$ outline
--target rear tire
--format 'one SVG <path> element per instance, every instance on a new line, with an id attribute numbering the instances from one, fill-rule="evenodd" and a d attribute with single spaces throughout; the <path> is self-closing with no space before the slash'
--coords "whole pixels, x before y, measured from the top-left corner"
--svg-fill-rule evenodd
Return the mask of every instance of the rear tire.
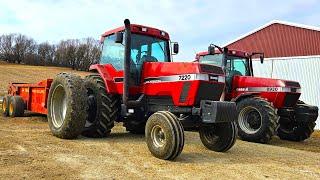
<path id="1" fill-rule="evenodd" d="M 6 96 L 3 98 L 2 107 L 2 113 L 4 117 L 5 115 L 5 117 L 9 116 L 9 106 L 10 98 L 12 97 L 8 96 Z"/>
<path id="2" fill-rule="evenodd" d="M 272 105 L 271 103 L 263 99 L 256 97 L 248 98 L 244 99 L 237 103 L 238 117 L 237 123 L 238 127 L 238 134 L 241 139 L 247 141 L 261 143 L 268 143 L 272 137 L 275 133 L 278 126 L 279 117 L 276 113 L 276 109 Z"/>
<path id="3" fill-rule="evenodd" d="M 314 131 L 314 128 L 316 124 L 315 122 L 305 122 L 303 123 L 292 123 L 288 124 L 280 123 L 280 125 L 277 131 L 278 135 L 280 139 L 285 140 L 299 142 L 309 138 Z"/>
<path id="4" fill-rule="evenodd" d="M 86 95 L 86 90 L 83 85 L 83 82 L 80 76 L 75 75 L 66 73 L 59 73 L 56 77 L 52 83 L 49 91 L 48 100 L 48 121 L 49 127 L 53 135 L 60 138 L 65 139 L 71 139 L 75 138 L 80 135 L 84 127 L 87 116 L 86 112 L 88 108 L 87 100 Z"/>
<path id="5" fill-rule="evenodd" d="M 22 117 L 24 115 L 25 105 L 25 104 L 21 96 L 12 96 L 11 98 L 10 96 L 9 107 L 9 116 L 12 117 Z"/>
<path id="6" fill-rule="evenodd" d="M 98 75 L 88 75 L 84 81 L 84 85 L 87 90 L 87 94 L 89 106 L 88 113 L 88 117 L 86 121 L 85 127 L 83 130 L 82 135 L 88 137 L 99 138 L 108 136 L 110 134 L 111 130 L 114 126 L 114 121 L 116 121 L 119 116 L 119 100 L 118 96 L 108 94 L 103 79 Z"/>
<path id="7" fill-rule="evenodd" d="M 156 157 L 160 159 L 169 160 L 174 160 L 178 156 L 179 156 L 183 149 L 184 143 L 184 133 L 183 128 L 181 123 L 175 115 L 167 111 L 160 111 L 151 115 L 148 120 L 146 124 L 145 134 L 148 148 L 152 154 Z"/>
<path id="8" fill-rule="evenodd" d="M 235 122 L 228 122 L 224 123 L 218 123 L 214 124 L 211 126 L 204 126 L 199 129 L 200 138 L 204 146 L 210 150 L 218 152 L 224 152 L 228 150 L 235 144 L 237 133 L 237 126 Z"/>
<path id="9" fill-rule="evenodd" d="M 299 100 L 297 103 L 295 110 L 299 109 L 298 111 L 301 113 L 310 113 L 310 108 L 313 115 L 305 118 L 304 114 L 300 115 L 296 115 L 289 117 L 281 117 L 279 123 L 280 121 L 280 125 L 277 131 L 278 135 L 280 139 L 299 142 L 309 138 L 314 131 L 314 128 L 316 124 L 315 121 L 317 120 L 318 114 L 318 108 L 314 107 L 311 107 L 303 102 Z"/>

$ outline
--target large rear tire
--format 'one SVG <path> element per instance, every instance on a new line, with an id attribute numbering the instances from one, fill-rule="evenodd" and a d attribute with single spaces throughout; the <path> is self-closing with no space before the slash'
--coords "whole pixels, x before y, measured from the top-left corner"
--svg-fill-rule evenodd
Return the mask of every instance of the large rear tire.
<path id="1" fill-rule="evenodd" d="M 316 124 L 315 122 L 317 118 L 318 114 L 318 108 L 313 106 L 310 106 L 299 100 L 295 108 L 304 116 L 299 115 L 297 116 L 285 117 L 281 117 L 279 123 L 280 121 L 280 125 L 277 131 L 278 135 L 280 139 L 299 142 L 309 138 L 314 131 L 314 128 Z M 314 114 L 310 117 L 306 117 L 305 112 L 308 116 L 310 114 L 310 110 Z"/>
<path id="2" fill-rule="evenodd" d="M 84 80 L 84 85 L 87 90 L 88 103 L 89 103 L 88 115 L 89 115 L 86 121 L 85 127 L 82 133 L 83 136 L 96 138 L 105 137 L 110 134 L 111 130 L 114 126 L 114 121 L 116 121 L 119 116 L 119 100 L 118 96 L 109 94 L 107 93 L 104 81 L 99 75 L 88 75 Z"/>
<path id="3" fill-rule="evenodd" d="M 316 124 L 315 122 L 303 122 L 299 123 L 280 123 L 280 125 L 277 131 L 279 138 L 283 140 L 293 141 L 297 142 L 302 141 L 309 138 L 314 131 L 314 128 Z"/>
<path id="4" fill-rule="evenodd" d="M 12 97 L 8 96 L 5 96 L 3 99 L 2 106 L 2 110 L 3 116 L 7 117 L 8 115 L 9 117 L 9 106 L 10 98 Z"/>
<path id="5" fill-rule="evenodd" d="M 247 141 L 261 143 L 268 143 L 272 137 L 275 133 L 278 126 L 279 117 L 276 113 L 276 109 L 272 105 L 271 103 L 263 99 L 256 97 L 249 97 L 251 98 L 246 98 L 242 100 L 237 103 L 238 117 L 237 123 L 238 127 L 238 134 L 241 139 Z"/>
<path id="6" fill-rule="evenodd" d="M 12 117 L 22 117 L 24 115 L 25 105 L 25 104 L 21 96 L 12 96 L 11 98 L 10 96 L 9 107 L 9 116 Z"/>
<path id="7" fill-rule="evenodd" d="M 148 119 L 146 126 L 145 133 L 147 145 L 151 153 L 156 157 L 160 159 L 169 160 L 173 160 L 180 155 L 183 149 L 184 143 L 184 133 L 183 128 L 181 123 L 175 115 L 167 111 L 160 111 L 151 115 Z"/>
<path id="8" fill-rule="evenodd" d="M 83 82 L 80 76 L 75 75 L 66 73 L 59 73 L 56 77 L 52 83 L 49 91 L 48 100 L 48 123 L 51 131 L 54 136 L 65 139 L 71 139 L 75 138 L 80 135 L 84 127 L 87 117 L 87 111 L 88 107 L 86 95 L 86 90 L 83 85 Z"/>
<path id="9" fill-rule="evenodd" d="M 217 123 L 210 126 L 204 126 L 199 129 L 200 138 L 204 146 L 210 150 L 218 152 L 224 152 L 228 150 L 235 144 L 237 133 L 237 126 L 235 122 L 228 122 L 224 123 Z"/>

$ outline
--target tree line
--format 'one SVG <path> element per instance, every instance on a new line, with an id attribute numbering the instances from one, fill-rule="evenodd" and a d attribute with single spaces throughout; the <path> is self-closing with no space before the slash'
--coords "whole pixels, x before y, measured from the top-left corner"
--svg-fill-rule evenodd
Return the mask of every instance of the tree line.
<path id="1" fill-rule="evenodd" d="M 43 42 L 39 44 L 32 38 L 22 34 L 6 34 L 0 36 L 0 59 L 11 63 L 25 64 L 32 65 L 53 66 L 68 67 L 77 70 L 87 71 L 90 65 L 98 63 L 100 58 L 101 51 L 101 47 L 99 41 L 92 38 L 78 39 L 74 39 L 62 40 L 56 44 L 52 44 L 48 42 Z"/>

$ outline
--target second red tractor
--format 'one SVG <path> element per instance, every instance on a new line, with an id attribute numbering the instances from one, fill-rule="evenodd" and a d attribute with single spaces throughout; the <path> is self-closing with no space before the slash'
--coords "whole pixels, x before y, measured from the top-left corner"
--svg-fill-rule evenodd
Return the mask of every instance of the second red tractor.
<path id="1" fill-rule="evenodd" d="M 271 139 L 273 135 L 277 135 L 282 139 L 293 141 L 301 141 L 309 138 L 314 130 L 316 120 L 318 116 L 318 107 L 309 105 L 299 100 L 301 89 L 299 82 L 279 79 L 263 78 L 253 76 L 252 56 L 260 55 L 260 60 L 263 64 L 263 53 L 250 53 L 234 50 L 230 50 L 227 48 L 222 48 L 215 45 L 210 45 L 207 51 L 196 54 L 196 61 L 205 64 L 211 64 L 221 66 L 224 70 L 226 74 L 226 87 L 224 95 L 224 100 L 233 101 L 237 103 L 238 115 L 237 123 L 239 131 L 239 136 L 244 140 L 255 142 L 266 143 Z"/>

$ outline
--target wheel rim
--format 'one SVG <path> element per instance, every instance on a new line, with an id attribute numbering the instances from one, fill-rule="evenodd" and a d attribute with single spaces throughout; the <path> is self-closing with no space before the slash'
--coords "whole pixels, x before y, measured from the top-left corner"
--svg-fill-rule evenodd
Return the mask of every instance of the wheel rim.
<path id="1" fill-rule="evenodd" d="M 2 111 L 5 112 L 6 112 L 7 108 L 7 103 L 5 98 L 4 97 L 2 104 Z"/>
<path id="2" fill-rule="evenodd" d="M 211 128 L 207 127 L 207 128 L 205 128 L 202 130 L 203 136 L 206 140 L 208 142 L 211 144 L 213 144 L 217 142 L 219 138 L 219 137 L 212 126 Z"/>
<path id="3" fill-rule="evenodd" d="M 151 131 L 151 138 L 153 142 L 153 143 L 157 148 L 162 147 L 166 144 L 166 138 L 162 128 L 158 125 L 157 125 L 153 127 Z"/>
<path id="4" fill-rule="evenodd" d="M 93 91 L 91 89 L 87 89 L 88 102 L 89 106 L 88 111 L 88 118 L 86 122 L 85 127 L 89 127 L 90 126 L 95 122 L 97 114 L 97 101 Z"/>
<path id="5" fill-rule="evenodd" d="M 50 112 L 52 119 L 53 126 L 56 128 L 60 128 L 62 125 L 65 119 L 67 108 L 67 102 L 66 93 L 62 85 L 58 85 L 54 90 L 52 94 L 51 103 L 51 112 Z"/>
<path id="6" fill-rule="evenodd" d="M 242 130 L 246 133 L 249 134 L 253 134 L 257 132 L 261 129 L 262 123 L 262 116 L 260 112 L 259 112 L 257 108 L 251 106 L 247 106 L 249 107 L 246 107 L 242 110 L 241 111 L 238 118 L 239 125 Z"/>
<path id="7" fill-rule="evenodd" d="M 279 129 L 283 132 L 287 134 L 290 134 L 294 132 L 296 128 L 294 124 L 292 123 L 286 123 L 284 124 L 280 124 Z"/>
<path id="8" fill-rule="evenodd" d="M 9 112 L 11 116 L 13 114 L 13 110 L 14 108 L 12 103 L 10 103 L 9 108 Z"/>

